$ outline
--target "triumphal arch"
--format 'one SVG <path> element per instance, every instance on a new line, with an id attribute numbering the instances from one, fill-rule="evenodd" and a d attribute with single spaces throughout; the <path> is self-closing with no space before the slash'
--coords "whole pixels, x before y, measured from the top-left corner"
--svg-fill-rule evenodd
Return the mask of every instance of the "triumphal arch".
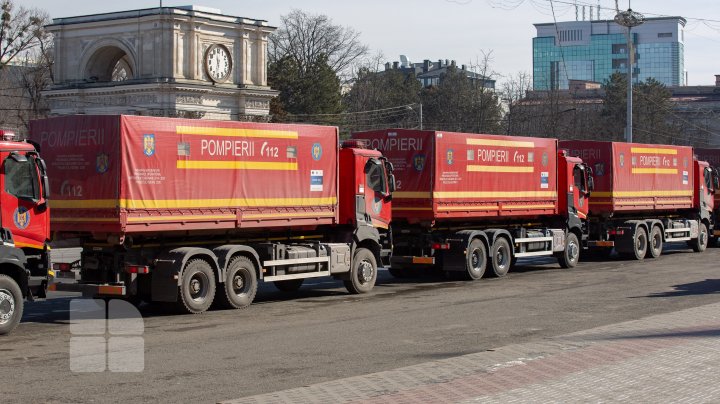
<path id="1" fill-rule="evenodd" d="M 54 85 L 44 93 L 52 115 L 81 114 L 127 114 L 233 120 L 263 120 L 268 115 L 270 99 L 277 94 L 267 86 L 267 55 L 268 35 L 275 30 L 266 21 L 225 15 L 216 9 L 194 6 L 154 8 L 56 19 L 47 28 L 54 36 L 55 58 L 53 72 Z"/>

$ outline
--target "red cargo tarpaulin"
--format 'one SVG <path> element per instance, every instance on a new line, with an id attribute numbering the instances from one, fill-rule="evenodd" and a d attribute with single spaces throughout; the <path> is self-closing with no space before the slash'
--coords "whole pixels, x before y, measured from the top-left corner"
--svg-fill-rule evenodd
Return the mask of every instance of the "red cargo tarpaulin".
<path id="1" fill-rule="evenodd" d="M 586 141 L 560 141 L 560 147 L 568 149 L 570 155 L 578 157 L 593 168 L 594 174 L 595 188 L 590 197 L 590 213 L 595 214 L 608 214 L 617 211 L 663 211 L 693 208 L 693 152 L 691 147 L 663 145 L 614 142 Z"/>
<path id="2" fill-rule="evenodd" d="M 505 217 L 529 217 L 544 214 L 556 214 L 558 209 L 557 178 L 557 141 L 552 139 L 502 136 L 436 131 L 390 129 L 353 134 L 353 138 L 366 140 L 370 148 L 379 149 L 394 164 L 398 190 L 393 195 L 393 220 L 405 220 L 409 222 L 427 222 L 447 220 L 473 220 L 478 218 Z"/>
<path id="3" fill-rule="evenodd" d="M 294 225 L 333 224 L 337 219 L 337 200 L 338 132 L 334 127 L 250 123 L 128 116 L 67 116 L 31 122 L 31 139 L 39 143 L 49 171 L 53 212 L 52 223 L 54 231 L 123 233 L 204 229 L 210 231 L 247 227 L 286 227 L 291 219 Z"/>

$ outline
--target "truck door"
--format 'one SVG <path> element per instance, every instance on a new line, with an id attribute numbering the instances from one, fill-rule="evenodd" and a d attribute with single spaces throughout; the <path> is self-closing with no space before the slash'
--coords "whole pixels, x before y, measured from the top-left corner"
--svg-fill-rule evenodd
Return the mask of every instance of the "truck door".
<path id="1" fill-rule="evenodd" d="M 717 172 L 713 168 L 709 167 L 704 167 L 703 171 L 704 187 L 704 191 L 702 195 L 704 203 L 704 207 L 711 211 L 714 209 L 714 196 L 717 191 L 716 186 L 716 178 Z"/>
<path id="2" fill-rule="evenodd" d="M 364 169 L 366 186 L 365 193 L 366 213 L 371 217 L 373 225 L 380 228 L 388 228 L 390 222 L 391 214 L 390 200 L 391 198 L 391 189 L 388 178 L 387 167 L 383 160 L 379 158 L 369 158 L 366 163 Z"/>
<path id="3" fill-rule="evenodd" d="M 28 247 L 43 249 L 48 232 L 48 209 L 46 201 L 42 196 L 38 170 L 36 159 L 33 155 L 16 152 L 5 154 L 2 167 L 2 187 L 3 191 L 0 197 L 2 226 L 12 232 L 16 247 Z"/>
<path id="4" fill-rule="evenodd" d="M 573 193 L 574 205 L 577 210 L 578 216 L 582 219 L 586 218 L 589 211 L 589 203 L 588 199 L 591 190 L 593 181 L 590 169 L 586 164 L 580 163 L 582 164 L 576 164 L 573 168 Z"/>

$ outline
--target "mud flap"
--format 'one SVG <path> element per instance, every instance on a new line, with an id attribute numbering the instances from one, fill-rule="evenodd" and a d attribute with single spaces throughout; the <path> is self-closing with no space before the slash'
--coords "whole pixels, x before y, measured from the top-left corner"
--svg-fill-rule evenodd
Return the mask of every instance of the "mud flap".
<path id="1" fill-rule="evenodd" d="M 634 253 L 635 241 L 635 234 L 639 226 L 640 222 L 626 222 L 621 226 L 617 227 L 616 230 L 623 230 L 623 235 L 617 235 L 615 239 L 615 250 L 621 254 L 625 253 L 629 254 Z"/>
<path id="2" fill-rule="evenodd" d="M 178 263 L 174 260 L 157 260 L 151 276 L 151 296 L 153 301 L 164 302 L 176 302 L 178 294 L 178 278 L 181 268 L 182 262 Z"/>

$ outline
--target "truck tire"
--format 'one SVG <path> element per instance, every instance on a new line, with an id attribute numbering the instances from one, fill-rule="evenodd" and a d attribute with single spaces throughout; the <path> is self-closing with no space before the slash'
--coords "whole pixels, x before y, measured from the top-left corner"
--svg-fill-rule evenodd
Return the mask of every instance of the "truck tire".
<path id="1" fill-rule="evenodd" d="M 487 250 L 484 243 L 479 239 L 473 239 L 467 248 L 466 259 L 466 270 L 463 276 L 468 280 L 477 280 L 483 277 L 487 266 L 488 257 L 487 254 Z"/>
<path id="2" fill-rule="evenodd" d="M 557 258 L 560 266 L 567 269 L 576 267 L 579 260 L 581 250 L 579 241 L 576 234 L 570 231 L 567 236 L 565 248 L 562 252 L 557 255 Z"/>
<path id="3" fill-rule="evenodd" d="M 237 256 L 232 258 L 227 268 L 223 285 L 221 290 L 217 290 L 217 304 L 221 307 L 231 309 L 242 309 L 248 307 L 253 301 L 257 291 L 258 284 L 255 266 L 249 258 L 242 256 Z"/>
<path id="4" fill-rule="evenodd" d="M 707 227 L 702 221 L 699 225 L 699 229 L 698 238 L 690 241 L 690 245 L 695 252 L 702 252 L 706 250 L 708 243 L 709 236 Z"/>
<path id="5" fill-rule="evenodd" d="M 206 311 L 210 306 L 214 299 L 216 287 L 216 282 L 214 272 L 209 263 L 201 259 L 192 259 L 186 265 L 182 272 L 182 278 L 178 293 L 178 306 L 187 313 L 198 314 Z"/>
<path id="6" fill-rule="evenodd" d="M 629 258 L 637 260 L 641 260 L 645 258 L 647 247 L 648 249 L 647 234 L 646 230 L 642 227 L 637 227 L 632 240 L 632 252 L 622 254 Z"/>
<path id="7" fill-rule="evenodd" d="M 291 280 L 277 281 L 273 282 L 274 286 L 279 290 L 285 292 L 295 292 L 300 289 L 305 279 L 293 279 Z"/>
<path id="8" fill-rule="evenodd" d="M 355 252 L 351 266 L 350 279 L 344 281 L 344 285 L 349 292 L 353 294 L 362 294 L 370 292 L 374 286 L 377 279 L 377 263 L 374 254 L 369 250 L 365 248 L 358 248 Z"/>
<path id="9" fill-rule="evenodd" d="M 512 264 L 512 250 L 509 242 L 503 237 L 497 237 L 493 243 L 490 256 L 491 266 L 492 272 L 489 274 L 493 277 L 502 277 L 507 274 Z"/>
<path id="10" fill-rule="evenodd" d="M 655 258 L 659 257 L 662 253 L 663 245 L 663 240 L 662 231 L 659 226 L 653 226 L 649 236 L 648 242 L 648 246 L 646 254 L 646 258 Z"/>
<path id="11" fill-rule="evenodd" d="M 6 275 L 0 275 L 0 335 L 8 334 L 16 328 L 22 318 L 24 305 L 22 293 L 20 288 L 13 278 Z"/>

